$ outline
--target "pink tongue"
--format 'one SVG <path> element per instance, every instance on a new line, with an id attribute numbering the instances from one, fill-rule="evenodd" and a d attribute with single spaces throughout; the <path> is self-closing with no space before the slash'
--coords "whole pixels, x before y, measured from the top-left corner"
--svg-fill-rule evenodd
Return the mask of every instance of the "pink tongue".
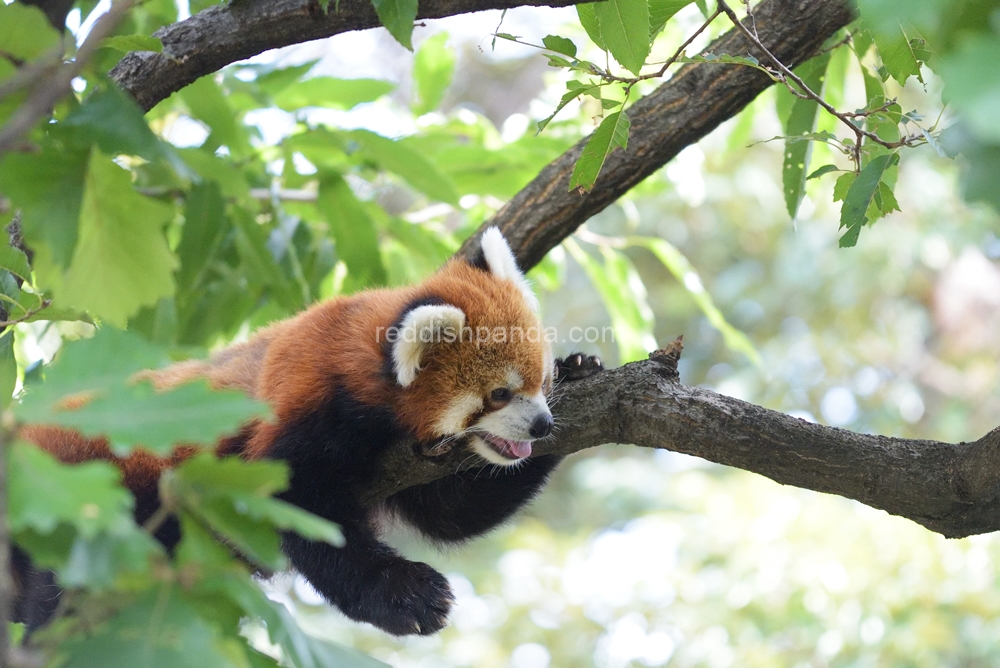
<path id="1" fill-rule="evenodd" d="M 508 441 L 509 451 L 515 456 L 519 458 L 524 458 L 531 455 L 532 447 L 532 443 L 529 441 Z"/>

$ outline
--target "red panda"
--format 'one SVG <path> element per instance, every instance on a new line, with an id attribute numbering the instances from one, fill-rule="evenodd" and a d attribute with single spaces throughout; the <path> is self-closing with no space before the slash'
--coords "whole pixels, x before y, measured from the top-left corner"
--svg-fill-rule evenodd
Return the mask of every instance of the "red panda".
<path id="1" fill-rule="evenodd" d="M 554 455 L 531 457 L 533 441 L 549 436 L 554 425 L 547 398 L 556 380 L 583 377 L 602 368 L 599 358 L 577 355 L 554 361 L 539 321 L 537 301 L 498 228 L 488 228 L 482 236 L 480 256 L 474 263 L 455 258 L 418 286 L 372 290 L 320 303 L 202 361 L 189 361 L 143 374 L 161 389 L 204 377 L 216 388 L 235 388 L 270 404 L 274 421 L 252 423 L 217 445 L 218 454 L 285 460 L 291 469 L 290 488 L 279 497 L 341 525 L 347 542 L 341 549 L 286 532 L 282 546 L 292 565 L 331 603 L 352 619 L 370 623 L 394 635 L 435 633 L 446 624 L 453 597 L 446 578 L 426 564 L 409 561 L 378 539 L 377 518 L 389 511 L 431 539 L 444 542 L 466 540 L 501 524 L 538 492 L 561 457 Z M 497 474 L 481 475 L 474 469 L 398 492 L 374 509 L 363 507 L 354 492 L 378 476 L 378 459 L 388 445 L 405 435 L 426 442 L 461 441 L 486 464 L 502 467 Z M 193 453 L 181 447 L 169 461 L 138 451 L 123 459 L 114 458 L 106 441 L 47 426 L 27 426 L 21 435 L 68 462 L 107 458 L 119 465 L 136 499 L 136 519 L 142 522 L 158 508 L 157 481 L 162 471 Z M 180 538 L 176 522 L 167 522 L 156 536 L 170 549 Z M 44 622 L 45 612 L 23 604 L 18 607 L 31 626 Z"/>

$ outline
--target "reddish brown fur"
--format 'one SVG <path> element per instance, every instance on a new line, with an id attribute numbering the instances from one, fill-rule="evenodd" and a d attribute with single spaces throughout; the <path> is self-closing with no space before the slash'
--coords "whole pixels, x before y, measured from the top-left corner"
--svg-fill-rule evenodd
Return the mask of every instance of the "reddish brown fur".
<path id="1" fill-rule="evenodd" d="M 321 303 L 292 318 L 271 325 L 254 335 L 248 342 L 229 347 L 205 361 L 191 361 L 139 375 L 163 389 L 206 376 L 214 387 L 236 388 L 270 403 L 275 416 L 274 423 L 253 423 L 243 430 L 250 437 L 242 453 L 250 459 L 265 455 L 282 425 L 317 409 L 336 387 L 341 387 L 361 403 L 389 406 L 403 425 L 421 439 L 435 438 L 434 424 L 451 399 L 465 393 L 485 398 L 493 389 L 505 385 L 509 369 L 517 372 L 525 382 L 520 391 L 530 395 L 542 390 L 545 348 L 538 320 L 514 282 L 500 278 L 455 259 L 421 284 L 408 288 L 374 290 Z M 519 326 L 524 337 L 518 342 L 443 341 L 431 347 L 421 362 L 422 373 L 405 389 L 384 373 L 384 336 L 408 304 L 427 297 L 436 297 L 463 310 L 474 337 L 479 327 L 506 332 Z M 192 454 L 191 448 L 180 448 L 172 458 L 160 458 L 138 451 L 125 458 L 115 457 L 104 439 L 89 439 L 58 427 L 30 426 L 21 431 L 23 437 L 38 444 L 68 463 L 104 458 L 122 467 L 127 485 L 133 489 L 154 485 L 162 471 Z M 230 449 L 224 440 L 219 449 Z"/>

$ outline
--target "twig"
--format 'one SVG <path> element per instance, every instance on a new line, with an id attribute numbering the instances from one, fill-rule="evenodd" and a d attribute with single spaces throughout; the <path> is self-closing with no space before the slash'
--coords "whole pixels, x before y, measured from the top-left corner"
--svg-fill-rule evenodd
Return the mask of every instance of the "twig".
<path id="1" fill-rule="evenodd" d="M 734 25 L 747 39 L 769 58 L 778 71 L 775 75 L 776 80 L 783 84 L 794 94 L 814 101 L 850 128 L 856 137 L 852 155 L 857 171 L 861 166 L 861 147 L 864 138 L 891 150 L 918 143 L 924 138 L 908 135 L 897 141 L 886 141 L 873 132 L 866 130 L 850 119 L 865 117 L 886 110 L 893 102 L 886 103 L 881 109 L 861 112 L 840 112 L 814 91 L 797 75 L 768 50 L 763 44 L 742 22 L 724 0 L 717 0 L 719 9 L 726 14 Z M 800 91 L 796 91 L 789 80 L 799 87 Z"/>
<path id="2" fill-rule="evenodd" d="M 57 101 L 71 91 L 71 83 L 105 38 L 109 36 L 118 22 L 132 5 L 134 0 L 119 0 L 112 4 L 109 10 L 96 22 L 87 38 L 78 50 L 75 59 L 65 63 L 46 80 L 33 90 L 27 101 L 19 108 L 0 131 L 0 155 L 14 148 L 22 136 L 26 133 L 43 117 L 49 114 Z"/>
<path id="3" fill-rule="evenodd" d="M 25 314 L 17 318 L 11 319 L 0 320 L 0 328 L 11 326 L 24 322 L 46 308 L 51 304 L 51 300 L 47 299 L 42 299 L 38 306 L 26 311 Z"/>
<path id="4" fill-rule="evenodd" d="M 8 442 L 8 434 L 6 428 L 0 423 L 0 666 L 7 666 L 11 655 L 11 647 L 8 622 L 12 619 L 13 587 L 11 575 L 11 560 L 9 526 L 7 519 L 8 508 L 7 497 L 6 453 Z"/>

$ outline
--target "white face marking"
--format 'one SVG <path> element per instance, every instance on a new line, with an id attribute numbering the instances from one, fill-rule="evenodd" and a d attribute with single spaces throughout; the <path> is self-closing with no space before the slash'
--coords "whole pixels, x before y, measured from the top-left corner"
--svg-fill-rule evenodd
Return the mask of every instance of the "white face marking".
<path id="1" fill-rule="evenodd" d="M 539 309 L 538 300 L 524 275 L 519 269 L 515 258 L 507 242 L 497 227 L 490 227 L 482 234 L 481 245 L 486 261 L 492 274 L 500 278 L 511 280 L 517 285 L 530 308 L 537 313 Z"/>
<path id="2" fill-rule="evenodd" d="M 395 337 L 392 348 L 392 355 L 397 381 L 402 387 L 406 387 L 414 381 L 419 370 L 421 357 L 429 346 L 441 341 L 453 341 L 458 339 L 465 324 L 465 314 L 457 307 L 445 304 L 420 306 L 411 310 L 405 317 L 398 330 L 386 334 Z"/>
<path id="3" fill-rule="evenodd" d="M 531 426 L 539 415 L 551 415 L 545 395 L 540 392 L 533 396 L 516 395 L 506 406 L 483 417 L 473 427 L 478 431 L 483 431 L 505 440 L 514 441 L 530 441 L 534 440 L 530 433 Z M 516 465 L 522 459 L 510 459 L 500 454 L 480 437 L 474 437 L 471 442 L 472 450 L 491 463 L 507 466 Z"/>
<path id="4" fill-rule="evenodd" d="M 506 379 L 506 387 L 512 391 L 516 392 L 523 387 L 523 380 L 520 375 L 520 374 L 513 370 L 508 372 Z"/>
<path id="5" fill-rule="evenodd" d="M 433 427 L 439 436 L 447 436 L 460 433 L 465 429 L 468 418 L 482 407 L 482 398 L 472 394 L 463 394 L 454 399 L 444 411 Z"/>

